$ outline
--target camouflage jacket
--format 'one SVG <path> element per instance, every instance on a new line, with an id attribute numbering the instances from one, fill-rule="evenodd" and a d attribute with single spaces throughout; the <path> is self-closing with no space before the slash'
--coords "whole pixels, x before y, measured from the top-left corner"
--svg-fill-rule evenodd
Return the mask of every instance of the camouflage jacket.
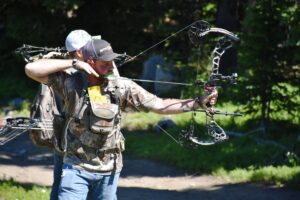
<path id="1" fill-rule="evenodd" d="M 131 80 L 121 80 L 109 81 L 105 86 L 101 86 L 101 93 L 109 98 L 109 103 L 103 107 L 116 107 L 113 119 L 107 119 L 103 121 L 93 118 L 93 109 L 91 109 L 88 93 L 87 94 L 88 82 L 87 75 L 80 71 L 75 72 L 59 72 L 49 76 L 48 86 L 50 86 L 64 98 L 65 105 L 65 111 L 68 117 L 68 122 L 65 129 L 67 142 L 64 162 L 85 170 L 93 172 L 99 172 L 103 174 L 108 174 L 121 171 L 123 164 L 121 152 L 125 149 L 124 144 L 124 138 L 120 130 L 121 112 L 127 107 L 133 107 L 145 111 L 151 109 L 155 104 L 157 97 L 148 92 Z M 93 128 L 95 124 L 94 121 L 96 122 L 96 128 Z M 110 122 L 113 126 L 108 126 Z M 97 126 L 98 121 L 100 125 L 101 126 Z M 104 128 L 100 124 L 104 124 Z M 101 111 L 101 105 L 99 106 Z"/>

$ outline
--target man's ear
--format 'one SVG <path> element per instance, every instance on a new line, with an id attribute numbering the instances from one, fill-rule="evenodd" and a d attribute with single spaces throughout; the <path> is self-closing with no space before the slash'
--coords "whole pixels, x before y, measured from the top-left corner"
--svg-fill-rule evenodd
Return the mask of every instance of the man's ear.
<path id="1" fill-rule="evenodd" d="M 83 59 L 83 57 L 82 53 L 80 49 L 77 49 L 75 52 L 76 57 L 80 59 Z"/>

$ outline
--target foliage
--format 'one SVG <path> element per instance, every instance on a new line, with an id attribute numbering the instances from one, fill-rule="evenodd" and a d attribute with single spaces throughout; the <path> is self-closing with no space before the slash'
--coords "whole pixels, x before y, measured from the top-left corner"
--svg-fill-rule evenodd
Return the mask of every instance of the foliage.
<path id="1" fill-rule="evenodd" d="M 0 8 L 0 44 L 1 42 L 0 51 L 0 76 L 1 80 L 0 97 L 11 98 L 17 97 L 28 98 L 33 98 L 35 92 L 38 86 L 24 74 L 24 67 L 25 63 L 18 56 L 13 53 L 15 49 L 25 43 L 26 44 L 46 46 L 48 45 L 55 46 L 61 43 L 63 37 L 64 29 L 61 23 L 67 18 L 61 13 L 57 12 L 53 12 L 53 9 L 48 9 L 44 6 L 50 5 L 50 1 L 43 0 L 42 2 L 33 0 L 25 1 L 6 1 Z"/>
<path id="2" fill-rule="evenodd" d="M 275 119 L 280 120 L 284 119 L 293 120 L 295 124 L 299 123 L 299 106 L 300 102 L 298 96 L 299 92 L 299 41 L 300 41 L 298 25 L 300 14 L 300 10 L 298 4 L 293 1 L 287 0 L 283 1 L 256 1 L 251 4 L 246 11 L 246 15 L 244 20 L 241 41 L 241 62 L 243 66 L 244 76 L 243 82 L 239 89 L 244 91 L 244 95 L 239 96 L 242 102 L 246 104 L 247 112 L 256 118 L 260 117 L 262 127 L 270 128 L 270 120 Z M 284 115 L 278 116 L 278 112 L 284 112 Z"/>
<path id="3" fill-rule="evenodd" d="M 22 184 L 18 183 L 11 179 L 12 180 L 0 181 L 0 199 L 14 200 L 18 199 L 27 200 L 45 200 L 49 199 L 50 193 L 50 189 L 45 187 L 38 186 L 27 184 Z"/>
<path id="4" fill-rule="evenodd" d="M 63 46 L 65 37 L 69 31 L 76 29 L 84 29 L 94 35 L 100 34 L 105 39 L 111 42 L 116 52 L 126 52 L 130 55 L 134 55 L 144 49 L 152 45 L 196 20 L 205 19 L 209 21 L 213 21 L 216 10 L 216 4 L 209 1 L 190 1 L 183 4 L 181 0 L 168 1 L 170 0 L 157 1 L 149 0 L 141 2 L 136 0 L 128 2 L 117 0 L 113 4 L 109 1 L 81 0 L 61 0 L 55 3 L 49 0 L 37 0 L 21 1 L 9 0 L 0 6 L 0 41 L 1 45 L 0 50 L 0 79 L 4 80 L 4 84 L 0 89 L 0 97 L 15 97 L 32 98 L 37 86 L 25 76 L 23 68 L 25 63 L 12 52 L 24 43 L 39 46 L 48 46 L 52 47 Z M 188 45 L 189 43 L 187 34 L 181 34 L 165 42 L 153 49 L 138 60 L 133 64 L 129 64 L 121 68 L 120 71 L 123 76 L 136 77 L 140 75 L 143 68 L 135 66 L 141 66 L 143 61 L 153 54 L 161 54 L 171 63 L 180 68 L 188 66 L 186 64 L 177 65 L 177 63 L 187 63 L 192 49 Z"/>

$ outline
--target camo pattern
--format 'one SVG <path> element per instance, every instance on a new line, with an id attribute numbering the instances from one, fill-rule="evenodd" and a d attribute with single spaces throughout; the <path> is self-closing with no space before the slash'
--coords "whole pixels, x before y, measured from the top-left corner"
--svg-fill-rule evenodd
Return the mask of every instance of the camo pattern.
<path id="1" fill-rule="evenodd" d="M 86 90 L 88 85 L 87 76 L 81 71 L 67 73 L 63 72 L 56 73 L 49 76 L 48 85 L 63 96 L 65 104 L 65 109 L 69 119 L 67 126 L 67 149 L 64 162 L 92 172 L 99 172 L 103 174 L 109 174 L 113 172 L 120 172 L 123 166 L 122 155 L 122 151 L 124 151 L 124 144 L 125 140 L 120 130 L 121 115 L 121 111 L 129 107 L 133 107 L 139 110 L 148 111 L 155 105 L 157 98 L 156 96 L 148 92 L 131 80 L 116 80 L 108 82 L 105 87 L 101 86 L 103 95 L 104 94 L 111 96 L 111 104 L 119 104 L 120 109 L 115 118 L 115 125 L 113 130 L 107 133 L 95 133 L 90 130 L 89 116 L 91 112 Z"/>

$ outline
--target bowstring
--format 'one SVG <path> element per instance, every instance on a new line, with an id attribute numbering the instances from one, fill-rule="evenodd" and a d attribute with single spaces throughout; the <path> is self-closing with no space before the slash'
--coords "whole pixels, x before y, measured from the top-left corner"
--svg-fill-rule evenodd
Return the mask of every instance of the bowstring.
<path id="1" fill-rule="evenodd" d="M 194 22 L 190 24 L 177 31 L 174 33 L 173 33 L 162 40 L 153 45 L 146 49 L 142 51 L 136 55 L 130 58 L 128 62 L 133 60 L 145 53 L 150 50 L 164 42 L 177 35 L 181 32 L 185 30 L 194 24 L 196 23 Z"/>
<path id="2" fill-rule="evenodd" d="M 197 62 L 196 71 L 195 80 L 198 80 L 199 71 L 201 66 L 201 41 L 199 36 L 198 41 L 199 39 L 199 43 L 195 43 L 197 44 L 197 59 L 196 57 Z M 196 117 L 197 113 L 193 110 L 191 113 L 191 120 L 189 128 L 189 131 L 192 131 L 191 136 L 194 136 L 194 132 L 196 121 Z"/>

